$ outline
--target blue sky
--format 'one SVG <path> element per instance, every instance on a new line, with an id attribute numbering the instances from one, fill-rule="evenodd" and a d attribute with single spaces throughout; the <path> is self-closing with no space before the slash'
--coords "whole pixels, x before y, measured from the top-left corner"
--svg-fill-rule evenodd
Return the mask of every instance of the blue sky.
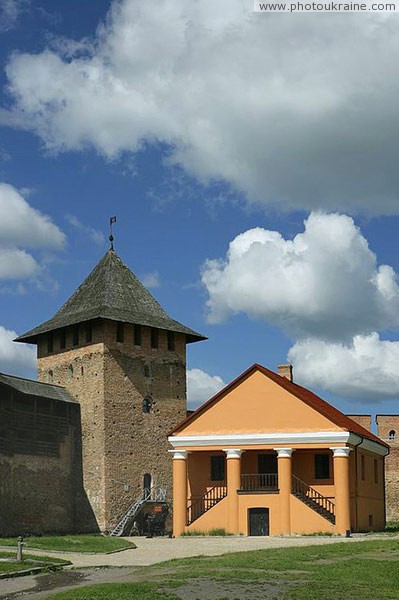
<path id="1" fill-rule="evenodd" d="M 11 332 L 21 333 L 51 316 L 106 252 L 109 216 L 116 215 L 115 248 L 123 260 L 141 279 L 150 283 L 153 294 L 173 317 L 208 336 L 210 340 L 188 346 L 191 403 L 204 399 L 256 361 L 272 369 L 289 358 L 294 364 L 295 381 L 312 388 L 347 412 L 394 412 L 399 410 L 399 296 L 397 274 L 399 270 L 397 148 L 396 68 L 385 59 L 399 48 L 397 15 L 254 15 L 247 0 L 189 3 L 167 0 L 154 4 L 137 0 L 102 2 L 4 0 L 0 22 L 1 49 L 0 152 L 0 370 L 33 376 L 31 352 L 11 344 Z"/>

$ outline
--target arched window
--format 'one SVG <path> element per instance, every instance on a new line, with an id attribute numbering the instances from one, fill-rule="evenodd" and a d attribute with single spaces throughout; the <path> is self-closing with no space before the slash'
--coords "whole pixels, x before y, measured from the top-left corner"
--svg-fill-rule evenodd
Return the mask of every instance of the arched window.
<path id="1" fill-rule="evenodd" d="M 48 375 L 48 379 L 49 383 L 53 383 L 53 370 L 49 370 Z"/>
<path id="2" fill-rule="evenodd" d="M 144 375 L 147 379 L 148 378 L 151 376 L 150 367 L 147 365 L 145 365 L 144 368 Z"/>
<path id="3" fill-rule="evenodd" d="M 389 431 L 389 440 L 394 440 L 396 435 L 396 432 L 394 430 L 390 430 L 392 431 Z"/>
<path id="4" fill-rule="evenodd" d="M 147 497 L 150 495 L 152 482 L 152 478 L 151 474 L 147 473 L 146 473 L 143 478 L 143 492 L 145 497 Z"/>
<path id="5" fill-rule="evenodd" d="M 71 363 L 68 367 L 68 374 L 69 378 L 72 378 L 73 376 L 73 367 Z"/>
<path id="6" fill-rule="evenodd" d="M 150 413 L 151 409 L 152 400 L 151 397 L 148 396 L 143 399 L 142 406 L 143 413 Z"/>

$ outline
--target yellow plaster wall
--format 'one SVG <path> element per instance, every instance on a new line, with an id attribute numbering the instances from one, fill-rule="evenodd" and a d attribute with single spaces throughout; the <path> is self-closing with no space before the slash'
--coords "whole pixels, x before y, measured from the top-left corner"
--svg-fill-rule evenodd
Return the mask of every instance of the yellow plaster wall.
<path id="1" fill-rule="evenodd" d="M 255 371 L 231 391 L 186 425 L 177 435 L 207 435 L 232 433 L 241 434 L 247 433 L 333 431 L 342 429 L 258 371 Z"/>
<path id="2" fill-rule="evenodd" d="M 323 517 L 302 502 L 296 497 L 291 495 L 291 534 L 308 534 L 321 532 L 328 533 L 334 533 L 334 525 L 332 524 Z"/>
<path id="3" fill-rule="evenodd" d="M 227 504 L 227 495 L 226 497 L 197 519 L 190 525 L 186 527 L 186 531 L 196 531 L 202 533 L 206 533 L 215 528 L 224 528 L 227 532 L 227 521 L 228 517 Z"/>

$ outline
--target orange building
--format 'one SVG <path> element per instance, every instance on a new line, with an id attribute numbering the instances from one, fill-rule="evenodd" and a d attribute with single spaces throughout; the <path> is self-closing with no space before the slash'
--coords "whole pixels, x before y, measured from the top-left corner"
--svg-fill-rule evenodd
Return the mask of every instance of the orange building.
<path id="1" fill-rule="evenodd" d="M 193 413 L 170 434 L 169 441 L 173 448 L 173 525 L 175 537 L 192 530 L 204 533 L 216 528 L 224 529 L 227 533 L 249 535 L 302 534 L 320 532 L 346 534 L 350 531 L 381 530 L 385 527 L 384 458 L 389 453 L 389 446 L 357 423 L 311 392 L 292 382 L 292 368 L 288 365 L 279 366 L 279 374 L 255 364 Z"/>

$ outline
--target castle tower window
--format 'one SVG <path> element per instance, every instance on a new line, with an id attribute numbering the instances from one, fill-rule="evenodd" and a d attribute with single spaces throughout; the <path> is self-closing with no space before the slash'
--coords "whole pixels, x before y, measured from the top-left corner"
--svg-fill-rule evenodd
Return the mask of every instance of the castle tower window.
<path id="1" fill-rule="evenodd" d="M 151 348 L 155 348 L 154 349 L 158 348 L 159 342 L 158 330 L 154 328 L 152 328 L 151 331 Z"/>
<path id="2" fill-rule="evenodd" d="M 91 323 L 87 323 L 86 325 L 85 332 L 85 339 L 86 343 L 91 343 L 92 341 L 92 327 Z"/>
<path id="3" fill-rule="evenodd" d="M 79 345 L 79 326 L 77 325 L 73 327 L 73 332 L 72 336 L 73 340 L 73 346 L 75 346 Z"/>
<path id="4" fill-rule="evenodd" d="M 175 341 L 174 332 L 168 331 L 167 334 L 167 346 L 169 351 L 174 351 L 175 349 Z"/>
<path id="5" fill-rule="evenodd" d="M 66 329 L 62 329 L 60 332 L 60 349 L 65 349 L 66 347 Z"/>
<path id="6" fill-rule="evenodd" d="M 51 370 L 49 370 L 48 375 L 48 379 L 49 383 L 53 383 L 53 371 Z"/>
<path id="7" fill-rule="evenodd" d="M 142 329 L 140 325 L 134 325 L 134 345 L 137 346 L 141 346 L 142 344 Z"/>
<path id="8" fill-rule="evenodd" d="M 120 322 L 117 323 L 116 337 L 116 341 L 122 343 L 124 342 L 124 324 Z"/>
<path id="9" fill-rule="evenodd" d="M 72 378 L 73 376 L 73 366 L 70 364 L 68 368 L 68 374 L 69 378 Z"/>
<path id="10" fill-rule="evenodd" d="M 47 339 L 47 351 L 48 353 L 52 353 L 53 351 L 53 334 L 51 333 L 49 333 Z"/>
<path id="11" fill-rule="evenodd" d="M 151 398 L 147 396 L 143 399 L 142 406 L 143 413 L 150 413 L 151 409 Z"/>
<path id="12" fill-rule="evenodd" d="M 150 378 L 151 376 L 151 374 L 149 365 L 145 365 L 144 368 L 144 375 L 146 378 Z"/>
<path id="13" fill-rule="evenodd" d="M 396 432 L 394 430 L 390 430 L 392 431 L 389 431 L 389 440 L 394 440 L 396 435 Z"/>

